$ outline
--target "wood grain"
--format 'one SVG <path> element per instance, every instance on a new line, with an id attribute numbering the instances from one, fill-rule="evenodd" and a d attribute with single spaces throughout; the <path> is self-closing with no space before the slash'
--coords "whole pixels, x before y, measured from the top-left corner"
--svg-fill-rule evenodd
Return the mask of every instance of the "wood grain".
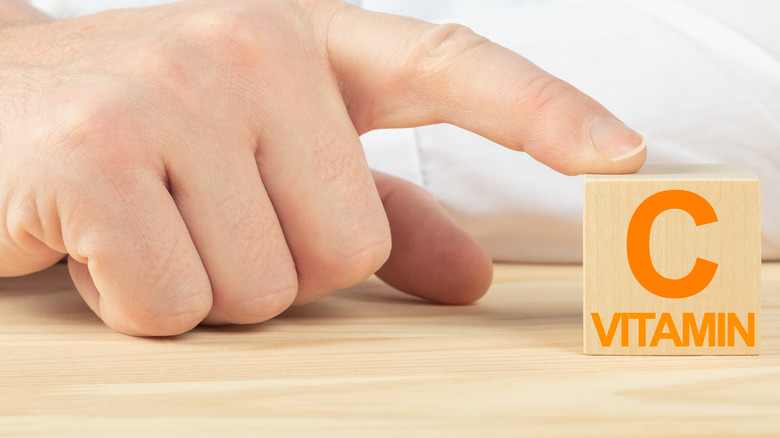
<path id="1" fill-rule="evenodd" d="M 763 347 L 761 356 L 637 357 L 586 356 L 582 354 L 582 270 L 580 266 L 496 265 L 496 281 L 487 297 L 473 307 L 441 307 L 403 296 L 374 279 L 307 306 L 295 308 L 269 323 L 244 327 L 200 328 L 180 337 L 160 339 L 131 338 L 111 331 L 89 312 L 72 287 L 63 265 L 25 278 L 0 280 L 0 436 L 114 437 L 297 436 L 574 436 L 578 437 L 709 436 L 778 436 L 780 432 L 780 264 L 763 264 Z"/>

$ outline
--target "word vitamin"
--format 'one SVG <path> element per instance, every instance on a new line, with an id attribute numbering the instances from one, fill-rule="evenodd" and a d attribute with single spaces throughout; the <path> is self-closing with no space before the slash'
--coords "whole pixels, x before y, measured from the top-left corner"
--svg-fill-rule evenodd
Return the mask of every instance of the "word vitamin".
<path id="1" fill-rule="evenodd" d="M 748 313 L 746 324 L 741 321 L 735 313 L 720 313 L 710 312 L 704 313 L 698 322 L 693 313 L 682 313 L 681 323 L 675 322 L 670 313 L 663 313 L 659 316 L 655 313 L 613 313 L 607 331 L 599 313 L 590 314 L 602 347 L 611 347 L 620 327 L 620 346 L 657 347 L 661 341 L 672 342 L 675 347 L 702 346 L 734 347 L 737 335 L 741 338 L 741 342 L 748 347 L 755 347 L 755 313 Z M 636 323 L 635 339 L 631 339 L 630 327 Z M 653 329 L 648 345 L 648 329 Z"/>

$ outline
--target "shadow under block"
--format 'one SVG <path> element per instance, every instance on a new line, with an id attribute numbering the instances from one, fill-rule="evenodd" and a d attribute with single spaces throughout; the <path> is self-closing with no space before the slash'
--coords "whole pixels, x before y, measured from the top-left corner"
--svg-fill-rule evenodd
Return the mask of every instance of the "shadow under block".
<path id="1" fill-rule="evenodd" d="M 620 355 L 755 355 L 759 353 L 760 329 L 760 279 L 761 257 L 760 211 L 760 181 L 748 167 L 736 165 L 648 165 L 634 175 L 585 175 L 584 181 L 584 353 L 589 354 Z"/>

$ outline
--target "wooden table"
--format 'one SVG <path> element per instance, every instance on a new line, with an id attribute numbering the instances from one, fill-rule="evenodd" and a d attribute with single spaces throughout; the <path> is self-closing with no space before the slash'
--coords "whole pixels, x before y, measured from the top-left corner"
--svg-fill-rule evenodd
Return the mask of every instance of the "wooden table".
<path id="1" fill-rule="evenodd" d="M 378 436 L 574 436 L 583 437 L 700 436 L 780 436 L 780 264 L 764 264 L 762 356 L 755 357 L 594 357 L 582 355 L 581 266 L 496 265 L 496 281 L 487 297 L 474 306 L 448 307 L 429 304 L 399 294 L 374 279 L 308 306 L 293 309 L 269 323 L 245 327 L 200 328 L 177 338 L 149 339 L 125 337 L 106 328 L 79 299 L 62 265 L 26 278 L 0 280 L 0 436 L 134 436 Z"/>

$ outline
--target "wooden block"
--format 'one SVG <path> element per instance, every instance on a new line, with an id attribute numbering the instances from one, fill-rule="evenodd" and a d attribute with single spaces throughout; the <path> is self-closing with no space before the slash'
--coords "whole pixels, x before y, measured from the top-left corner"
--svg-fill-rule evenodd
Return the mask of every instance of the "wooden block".
<path id="1" fill-rule="evenodd" d="M 760 206 L 760 183 L 754 172 L 744 166 L 732 165 L 648 165 L 634 175 L 585 175 L 584 180 L 584 350 L 586 354 L 627 355 L 755 355 L 759 353 L 760 329 L 760 277 L 761 259 Z"/>

